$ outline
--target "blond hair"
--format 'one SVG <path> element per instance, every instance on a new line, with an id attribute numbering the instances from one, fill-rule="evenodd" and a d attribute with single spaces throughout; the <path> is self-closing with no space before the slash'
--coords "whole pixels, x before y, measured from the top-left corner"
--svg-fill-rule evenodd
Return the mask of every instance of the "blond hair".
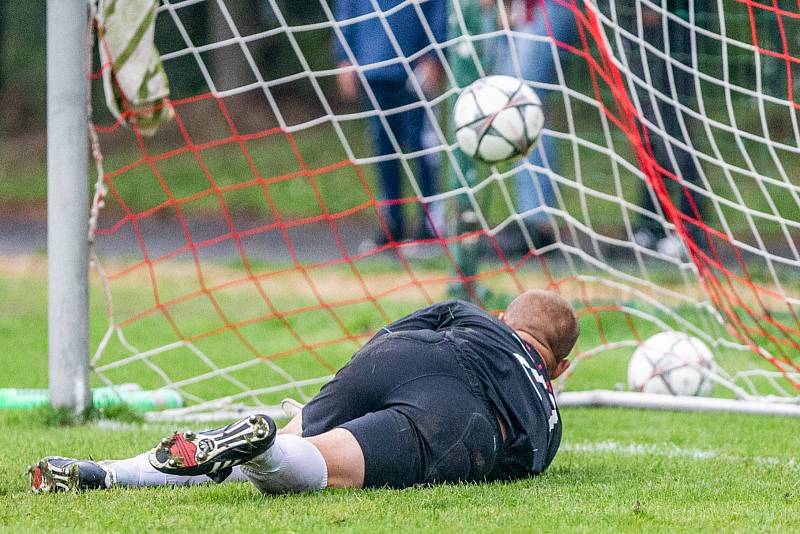
<path id="1" fill-rule="evenodd" d="M 571 305 L 559 295 L 550 291 L 530 290 L 520 295 L 511 302 L 505 313 L 506 323 L 514 329 L 529 334 L 552 351 L 558 361 L 565 359 L 576 343 L 579 333 L 579 327 L 577 317 Z"/>

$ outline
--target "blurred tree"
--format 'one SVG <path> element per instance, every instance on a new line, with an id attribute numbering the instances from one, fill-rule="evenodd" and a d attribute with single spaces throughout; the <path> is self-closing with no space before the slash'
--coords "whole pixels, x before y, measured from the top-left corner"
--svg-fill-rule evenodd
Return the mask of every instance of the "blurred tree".
<path id="1" fill-rule="evenodd" d="M 26 0 L 1 0 L 0 5 L 0 87 L 0 130 L 14 134 L 23 132 L 43 129 L 46 112 L 45 103 L 46 55 L 46 33 L 45 2 L 33 2 Z"/>
<path id="2" fill-rule="evenodd" d="M 6 22 L 5 15 L 5 9 L 6 5 L 4 2 L 0 2 L 0 91 L 2 91 L 4 86 L 4 75 L 5 71 L 3 63 L 3 51 L 5 47 L 4 39 Z"/>

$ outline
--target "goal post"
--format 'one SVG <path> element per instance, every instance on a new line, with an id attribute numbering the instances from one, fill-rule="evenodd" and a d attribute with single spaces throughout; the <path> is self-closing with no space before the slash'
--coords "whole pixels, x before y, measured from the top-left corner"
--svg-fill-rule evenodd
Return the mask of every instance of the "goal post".
<path id="1" fill-rule="evenodd" d="M 800 388 L 800 252 L 800 182 L 793 171 L 800 163 L 795 79 L 800 53 L 789 36 L 800 30 L 800 15 L 778 3 L 560 0 L 398 0 L 389 7 L 375 0 L 366 12 L 342 15 L 329 0 L 303 2 L 231 0 L 160 0 L 155 8 L 155 39 L 171 88 L 168 120 L 158 129 L 137 127 L 137 117 L 158 115 L 153 107 L 123 107 L 117 116 L 95 109 L 93 118 L 103 163 L 92 228 L 100 258 L 96 270 L 108 311 L 108 327 L 92 349 L 91 369 L 105 385 L 135 381 L 146 388 L 171 387 L 189 404 L 177 414 L 226 413 L 276 405 L 284 395 L 308 399 L 381 325 L 456 291 L 495 312 L 515 293 L 532 288 L 556 290 L 575 305 L 583 329 L 570 371 L 557 385 L 568 404 L 655 406 L 659 399 L 593 391 L 620 389 L 631 352 L 653 334 L 672 329 L 700 338 L 715 352 L 715 401 L 687 400 L 686 409 L 725 409 L 740 401 L 741 411 L 756 412 L 755 401 L 782 405 L 760 413 L 796 413 Z M 449 108 L 469 78 L 500 73 L 523 79 L 543 100 L 546 120 L 540 144 L 523 162 L 487 167 L 466 160 L 451 135 Z M 353 31 L 368 24 L 392 53 L 374 63 L 361 65 Z M 416 48 L 392 24 L 406 16 L 421 35 Z M 442 65 L 440 86 L 426 87 L 428 58 Z M 395 235 L 397 212 L 404 216 L 414 240 Z M 417 140 L 395 124 L 405 115 L 414 117 Z M 357 102 L 344 101 L 337 87 L 356 84 Z M 394 173 L 401 187 L 390 196 L 382 173 Z M 92 76 L 97 90 L 111 65 L 103 61 Z M 375 75 L 388 68 L 405 82 L 393 85 Z M 449 29 L 434 13 L 437 1 L 447 6 Z M 431 188 L 428 165 L 438 169 L 438 184 Z M 332 41 L 347 60 L 331 59 Z M 682 399 L 665 399 L 663 406 L 680 407 Z"/>
<path id="2" fill-rule="evenodd" d="M 69 410 L 77 415 L 91 407 L 91 393 L 89 379 L 88 229 L 89 188 L 88 183 L 89 155 L 88 136 L 89 52 L 87 48 L 89 14 L 87 0 L 47 0 L 47 141 L 48 195 L 47 200 L 48 312 L 49 392 L 52 406 Z"/>

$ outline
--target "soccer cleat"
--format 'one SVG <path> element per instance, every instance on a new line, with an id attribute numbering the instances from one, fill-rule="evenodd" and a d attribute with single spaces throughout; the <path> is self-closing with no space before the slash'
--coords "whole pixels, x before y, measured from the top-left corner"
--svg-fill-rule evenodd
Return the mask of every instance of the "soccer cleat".
<path id="1" fill-rule="evenodd" d="M 113 471 L 105 468 L 93 461 L 85 460 L 79 460 L 61 457 L 46 457 L 28 468 L 31 490 L 35 493 L 45 493 L 94 489 L 107 489 L 113 487 L 116 479 Z"/>
<path id="2" fill-rule="evenodd" d="M 276 429 L 274 421 L 266 415 L 256 414 L 247 417 L 223 427 L 199 432 L 187 431 L 182 433 L 176 432 L 172 436 L 163 438 L 149 453 L 149 462 L 156 469 L 164 473 L 189 476 L 198 475 L 207 475 L 215 481 L 220 481 L 229 475 L 232 467 L 249 461 L 268 449 L 275 441 Z"/>

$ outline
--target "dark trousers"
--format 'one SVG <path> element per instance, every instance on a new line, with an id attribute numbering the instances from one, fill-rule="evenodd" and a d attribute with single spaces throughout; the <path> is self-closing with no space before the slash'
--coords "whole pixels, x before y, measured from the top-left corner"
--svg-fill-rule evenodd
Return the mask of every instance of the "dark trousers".
<path id="1" fill-rule="evenodd" d="M 387 334 L 366 344 L 302 410 L 303 437 L 321 434 L 338 427 L 346 428 L 358 441 L 365 459 L 365 487 L 406 487 L 416 484 L 441 482 L 480 481 L 492 478 L 502 446 L 500 431 L 493 408 L 489 404 L 477 379 L 461 365 L 455 344 L 442 333 L 428 330 L 415 330 Z"/>
<path id="2" fill-rule="evenodd" d="M 408 162 L 414 176 L 406 177 L 400 162 L 400 155 L 392 142 L 390 132 L 403 152 L 416 152 L 422 150 L 422 138 L 426 117 L 425 107 L 421 105 L 412 109 L 397 112 L 395 108 L 418 102 L 416 94 L 407 87 L 406 79 L 398 81 L 370 81 L 369 85 L 388 124 L 388 131 L 378 116 L 372 117 L 370 124 L 372 132 L 375 153 L 380 156 L 393 155 L 396 156 L 378 163 L 378 172 L 383 200 L 396 200 L 402 198 L 402 184 L 407 179 L 415 180 L 424 196 L 435 195 L 435 169 L 428 158 L 421 157 Z M 385 221 L 394 239 L 399 240 L 405 236 L 406 230 L 403 218 L 402 207 L 399 203 L 390 203 L 382 211 Z M 421 221 L 420 232 L 425 232 L 424 214 Z M 369 105 L 369 99 L 365 98 L 365 102 Z"/>
<path id="3" fill-rule="evenodd" d="M 638 85 L 637 94 L 644 120 L 654 125 L 652 128 L 642 123 L 642 133 L 646 131 L 656 162 L 666 172 L 662 172 L 668 192 L 677 204 L 680 211 L 693 220 L 705 221 L 705 197 L 690 188 L 676 183 L 667 173 L 673 174 L 691 184 L 702 186 L 698 165 L 690 153 L 677 143 L 693 146 L 692 133 L 690 129 L 688 117 L 684 116 L 685 133 L 681 126 L 681 111 L 677 104 L 689 106 L 695 96 L 694 77 L 635 43 L 628 48 L 629 63 L 634 74 L 643 80 L 645 69 L 649 72 L 652 89 Z M 669 43 L 663 43 L 662 27 L 645 28 L 644 39 L 683 64 L 689 63 L 690 37 L 688 31 L 682 25 L 670 20 Z M 637 227 L 649 229 L 658 239 L 665 236 L 664 226 L 651 216 L 641 215 L 637 223 Z M 641 206 L 652 214 L 657 214 L 655 194 L 644 181 L 641 190 Z M 704 233 L 699 225 L 684 218 L 684 224 L 695 242 L 703 248 Z M 643 53 L 647 63 L 642 60 Z"/>

